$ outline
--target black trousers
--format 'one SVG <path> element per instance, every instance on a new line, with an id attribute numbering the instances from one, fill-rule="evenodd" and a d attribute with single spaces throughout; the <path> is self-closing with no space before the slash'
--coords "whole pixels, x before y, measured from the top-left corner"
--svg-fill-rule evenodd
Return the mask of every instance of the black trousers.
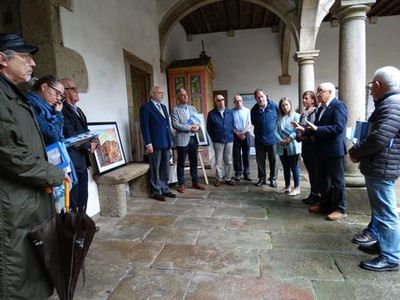
<path id="1" fill-rule="evenodd" d="M 85 172 L 78 172 L 76 173 L 78 180 L 77 184 L 75 184 L 71 190 L 70 195 L 71 205 L 71 210 L 75 210 L 77 207 L 79 211 L 86 211 L 87 207 L 88 193 L 88 173 L 87 171 Z"/>
<path id="2" fill-rule="evenodd" d="M 303 161 L 308 173 L 311 191 L 312 195 L 316 195 L 320 194 L 319 189 L 318 163 L 318 159 L 316 155 L 314 143 L 311 143 L 303 142 L 302 149 L 302 155 Z"/>
<path id="3" fill-rule="evenodd" d="M 185 147 L 177 147 L 178 160 L 177 165 L 177 170 L 178 184 L 183 186 L 185 182 L 184 173 L 185 162 L 187 156 L 189 157 L 190 167 L 190 173 L 193 185 L 194 184 L 198 183 L 198 172 L 197 168 L 198 164 L 198 145 L 197 141 L 196 136 L 190 136 L 189 144 Z"/>
<path id="4" fill-rule="evenodd" d="M 342 213 L 346 213 L 346 199 L 345 190 L 344 167 L 344 157 L 336 157 L 334 158 L 324 157 L 319 159 L 319 184 L 321 196 L 321 201 L 320 203 L 322 208 L 325 212 L 329 213 L 333 211 L 337 211 Z"/>
<path id="5" fill-rule="evenodd" d="M 268 154 L 269 168 L 269 176 L 268 180 L 276 180 L 277 176 L 277 170 L 278 172 L 276 160 L 277 160 L 276 150 L 276 146 L 274 145 L 261 145 L 256 143 L 255 145 L 256 155 L 256 159 L 258 171 L 258 178 L 261 179 L 265 180 L 266 178 L 266 159 Z"/>
<path id="6" fill-rule="evenodd" d="M 234 136 L 233 147 L 233 159 L 235 175 L 236 177 L 240 177 L 242 174 L 246 176 L 250 176 L 250 166 L 249 162 L 250 148 L 250 133 L 248 132 L 246 133 L 246 137 L 243 141 L 236 137 L 238 136 Z"/>

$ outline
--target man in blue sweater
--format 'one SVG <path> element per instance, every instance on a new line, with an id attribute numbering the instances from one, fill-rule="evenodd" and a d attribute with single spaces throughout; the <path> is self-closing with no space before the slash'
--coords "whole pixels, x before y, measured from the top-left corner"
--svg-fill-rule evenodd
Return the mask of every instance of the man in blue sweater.
<path id="1" fill-rule="evenodd" d="M 258 175 L 259 181 L 254 185 L 259 186 L 266 185 L 266 158 L 268 153 L 268 158 L 270 171 L 269 176 L 269 185 L 274 188 L 277 187 L 276 180 L 277 175 L 276 152 L 276 146 L 277 140 L 275 136 L 275 131 L 278 118 L 278 106 L 273 101 L 269 99 L 262 89 L 255 89 L 254 96 L 257 103 L 256 103 L 251 110 L 251 121 L 254 127 L 256 158 L 258 170 Z"/>
<path id="2" fill-rule="evenodd" d="M 225 98 L 221 95 L 216 95 L 214 98 L 215 108 L 208 113 L 207 122 L 207 130 L 213 143 L 215 154 L 216 178 L 214 184 L 217 188 L 224 180 L 227 185 L 235 185 L 235 182 L 231 179 L 232 169 L 232 154 L 233 146 L 234 124 L 233 115 L 231 111 L 225 107 Z"/>

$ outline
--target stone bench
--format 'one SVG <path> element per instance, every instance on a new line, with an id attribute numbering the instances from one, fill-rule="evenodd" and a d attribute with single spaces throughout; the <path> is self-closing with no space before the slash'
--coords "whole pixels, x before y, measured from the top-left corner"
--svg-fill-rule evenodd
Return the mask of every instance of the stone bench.
<path id="1" fill-rule="evenodd" d="M 148 177 L 149 165 L 145 163 L 130 163 L 111 172 L 101 175 L 95 175 L 94 178 L 98 187 L 100 207 L 100 215 L 108 217 L 122 217 L 126 215 L 127 211 L 127 201 L 129 197 L 138 196 L 142 196 L 147 197 L 149 188 L 149 179 Z"/>

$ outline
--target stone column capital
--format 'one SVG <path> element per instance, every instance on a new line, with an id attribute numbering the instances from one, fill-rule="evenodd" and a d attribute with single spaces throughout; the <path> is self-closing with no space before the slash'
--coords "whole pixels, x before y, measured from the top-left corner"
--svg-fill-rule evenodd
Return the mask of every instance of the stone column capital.
<path id="1" fill-rule="evenodd" d="M 318 50 L 306 50 L 304 51 L 297 51 L 293 57 L 296 62 L 300 65 L 309 64 L 314 64 L 315 61 L 318 56 L 320 51 Z"/>
<path id="2" fill-rule="evenodd" d="M 366 15 L 368 11 L 369 11 L 371 7 L 376 1 L 377 0 L 363 0 L 359 1 L 349 0 L 342 0 L 340 3 L 340 7 L 337 7 L 336 12 L 337 13 L 335 13 L 339 20 L 339 23 L 342 23 L 351 20 L 355 19 L 366 20 L 367 16 Z"/>

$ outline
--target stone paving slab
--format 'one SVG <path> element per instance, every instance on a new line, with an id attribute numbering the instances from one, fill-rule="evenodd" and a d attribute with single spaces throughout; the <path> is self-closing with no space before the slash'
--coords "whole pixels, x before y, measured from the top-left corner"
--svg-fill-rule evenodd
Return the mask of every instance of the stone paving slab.
<path id="1" fill-rule="evenodd" d="M 93 244 L 88 253 L 87 258 L 88 264 L 99 265 L 99 264 L 106 265 L 117 265 L 126 266 L 132 263 L 140 263 L 146 266 L 150 265 L 164 246 L 162 244 L 152 243 L 135 242 L 123 240 L 100 240 L 93 243 Z"/>
<path id="2" fill-rule="evenodd" d="M 246 218 L 265 219 L 267 216 L 267 212 L 265 208 L 216 208 L 212 216 L 216 218 L 239 218 L 237 217 Z"/>
<path id="3" fill-rule="evenodd" d="M 143 269 L 144 268 L 133 268 L 126 277 L 122 280 L 109 297 L 110 300 L 133 299 L 183 299 L 186 292 L 192 279 L 193 275 L 191 272 L 185 272 L 173 270 Z"/>
<path id="4" fill-rule="evenodd" d="M 193 229 L 186 229 L 158 226 L 151 231 L 144 240 L 146 242 L 164 243 L 177 244 L 188 244 L 195 245 L 200 231 Z"/>
<path id="5" fill-rule="evenodd" d="M 178 228 L 195 229 L 221 229 L 225 228 L 225 226 L 226 220 L 222 218 L 218 218 L 196 217 L 187 217 L 183 216 L 178 218 L 174 226 Z"/>
<path id="6" fill-rule="evenodd" d="M 258 251 L 250 249 L 242 249 L 238 250 L 226 249 L 222 250 L 203 246 L 181 245 L 176 245 L 166 244 L 151 266 L 153 268 L 173 270 L 201 271 L 230 274 L 237 274 L 259 276 L 259 264 Z"/>
<path id="7" fill-rule="evenodd" d="M 314 299 L 312 286 L 309 281 L 303 280 L 293 282 L 268 276 L 264 277 L 255 277 L 231 275 L 226 275 L 200 272 L 196 274 L 191 282 L 188 293 L 184 299 L 219 299 L 223 300 L 228 299 L 232 300 L 259 299 L 288 299 L 305 300 Z"/>
<path id="8" fill-rule="evenodd" d="M 176 221 L 178 217 L 176 216 L 158 216 L 135 214 L 128 214 L 125 218 L 118 220 L 118 225 L 133 225 L 138 224 L 149 225 L 158 226 L 156 225 L 168 226 L 172 226 Z"/>
<path id="9" fill-rule="evenodd" d="M 231 218 L 233 219 L 227 219 L 226 226 L 224 227 L 228 230 L 237 231 L 255 232 L 259 231 L 264 232 L 276 232 L 284 230 L 283 224 L 279 221 L 272 221 L 268 219 L 267 220 L 259 219 Z"/>
<path id="10" fill-rule="evenodd" d="M 334 260 L 330 254 L 322 252 L 312 251 L 306 251 L 294 249 L 280 249 L 274 250 L 262 250 L 260 254 L 261 266 L 261 272 L 262 276 L 270 274 L 285 278 L 306 278 L 310 280 L 327 280 L 344 281 L 344 277 L 336 265 Z"/>
<path id="11" fill-rule="evenodd" d="M 198 238 L 197 244 L 200 245 L 220 249 L 230 248 L 231 249 L 271 249 L 271 242 L 270 235 L 266 233 L 262 232 L 239 232 L 222 230 L 216 231 L 210 231 L 202 230 Z"/>
<path id="12" fill-rule="evenodd" d="M 141 224 L 136 225 L 117 225 L 112 228 L 108 228 L 106 231 L 104 228 L 100 228 L 99 232 L 96 234 L 103 239 L 116 239 L 136 241 L 140 241 L 144 239 L 154 227 L 153 225 Z"/>
<path id="13" fill-rule="evenodd" d="M 182 215 L 189 216 L 194 216 L 211 217 L 215 209 L 211 207 L 192 205 L 187 204 L 185 205 L 175 205 L 177 206 L 166 204 L 162 205 L 155 205 L 149 208 L 144 208 L 138 207 L 134 208 L 133 207 L 131 211 L 137 214 L 155 215 L 178 216 Z"/>
<path id="14" fill-rule="evenodd" d="M 237 199 L 202 199 L 187 198 L 183 199 L 177 199 L 176 203 L 174 204 L 179 205 L 186 204 L 202 206 L 207 206 L 216 208 L 217 207 L 236 207 L 240 208 L 242 205 L 242 201 Z"/>
<path id="15" fill-rule="evenodd" d="M 207 189 L 203 191 L 190 188 L 192 186 L 190 185 L 186 185 L 186 189 L 184 193 L 179 193 L 177 190 L 178 186 L 175 186 L 177 187 L 171 189 L 171 193 L 172 192 L 177 195 L 175 196 L 178 198 L 200 198 L 204 199 L 208 198 L 211 191 L 210 190 L 208 186 L 204 185 L 204 187 Z"/>
<path id="16" fill-rule="evenodd" d="M 333 234 L 319 234 L 305 233 L 291 232 L 283 233 L 277 232 L 279 233 L 272 233 L 271 236 L 272 244 L 274 249 L 279 248 L 291 249 L 308 250 L 322 251 L 333 252 L 345 252 L 356 253 L 360 252 L 356 249 L 356 245 L 350 242 L 350 236 L 344 236 Z"/>
<path id="17" fill-rule="evenodd" d="M 397 299 L 400 299 L 400 285 L 389 285 L 383 286 L 379 285 L 365 284 L 355 283 L 349 282 L 341 283 L 329 281 L 317 281 L 313 283 L 315 294 L 317 299 L 332 299 L 355 300 Z"/>
<path id="18" fill-rule="evenodd" d="M 377 255 L 371 255 L 365 254 L 360 251 L 356 251 L 358 255 L 340 254 L 332 254 L 333 258 L 348 282 L 356 282 L 360 284 L 368 284 L 377 286 L 381 286 L 390 287 L 393 285 L 400 285 L 400 272 L 374 272 L 365 270 L 358 267 L 359 264 L 362 260 L 374 258 Z M 400 289 L 398 292 L 400 293 Z"/>

